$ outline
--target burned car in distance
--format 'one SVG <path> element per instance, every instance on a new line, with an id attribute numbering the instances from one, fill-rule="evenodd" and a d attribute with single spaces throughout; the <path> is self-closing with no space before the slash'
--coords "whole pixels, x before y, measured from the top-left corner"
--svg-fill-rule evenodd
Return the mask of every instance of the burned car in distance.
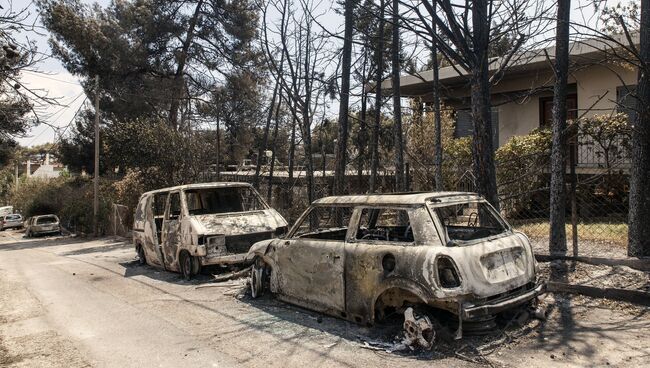
<path id="1" fill-rule="evenodd" d="M 544 291 L 544 284 L 537 280 L 537 266 L 529 240 L 523 233 L 514 231 L 488 202 L 476 194 L 460 192 L 432 192 L 396 194 L 337 196 L 318 199 L 306 210 L 283 239 L 270 239 L 251 246 L 247 259 L 254 262 L 250 278 L 252 297 L 260 296 L 267 288 L 281 300 L 358 323 L 371 325 L 389 314 L 404 313 L 410 306 L 455 321 L 456 337 L 460 338 L 464 324 L 467 332 L 474 326 L 491 327 L 496 314 L 529 302 Z"/>
<path id="2" fill-rule="evenodd" d="M 235 264 L 243 262 L 247 252 L 252 244 L 259 241 L 276 237 L 285 233 L 287 229 L 287 222 L 277 211 L 269 207 L 252 186 L 246 183 L 202 183 L 166 188 L 145 193 L 141 196 L 134 215 L 133 242 L 140 263 L 154 266 L 181 273 L 186 280 L 199 273 L 202 266 Z"/>

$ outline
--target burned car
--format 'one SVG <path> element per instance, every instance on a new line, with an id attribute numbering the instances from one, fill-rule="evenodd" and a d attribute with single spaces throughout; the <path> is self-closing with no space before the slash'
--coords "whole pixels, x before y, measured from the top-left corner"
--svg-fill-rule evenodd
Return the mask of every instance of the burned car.
<path id="1" fill-rule="evenodd" d="M 145 193 L 141 196 L 134 215 L 133 242 L 141 264 L 146 264 L 181 273 L 187 280 L 198 273 L 203 266 L 233 264 L 243 262 L 247 252 L 253 243 L 266 239 L 270 239 L 285 233 L 287 229 L 287 222 L 278 212 L 268 206 L 253 187 L 246 183 L 202 183 L 166 188 Z"/>
<path id="2" fill-rule="evenodd" d="M 420 308 L 455 321 L 456 336 L 460 338 L 463 324 L 469 328 L 473 325 L 490 326 L 496 314 L 531 301 L 544 290 L 544 284 L 537 281 L 536 270 L 537 266 L 529 240 L 523 233 L 514 231 L 489 203 L 476 194 L 457 192 L 434 192 L 379 195 L 336 196 L 318 199 L 302 215 L 283 239 L 273 239 L 257 243 L 250 248 L 247 258 L 255 262 L 250 277 L 252 297 L 260 296 L 268 287 L 281 300 L 362 324 L 371 324 L 389 314 L 404 313 L 409 307 Z"/>
<path id="3" fill-rule="evenodd" d="M 30 237 L 49 234 L 56 234 L 61 235 L 61 228 L 59 218 L 55 215 L 50 214 L 44 215 L 34 216 L 28 219 L 25 223 L 25 237 Z"/>

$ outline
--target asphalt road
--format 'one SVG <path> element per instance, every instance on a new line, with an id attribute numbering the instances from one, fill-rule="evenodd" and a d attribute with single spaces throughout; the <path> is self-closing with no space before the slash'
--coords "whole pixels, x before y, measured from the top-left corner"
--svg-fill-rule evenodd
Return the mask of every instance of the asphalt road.
<path id="1" fill-rule="evenodd" d="M 364 342 L 391 341 L 385 330 L 366 328 L 284 304 L 269 296 L 256 300 L 248 298 L 243 280 L 208 287 L 209 275 L 197 281 L 183 282 L 176 274 L 137 265 L 130 243 L 111 239 L 87 240 L 60 238 L 24 239 L 18 232 L 1 232 L 0 237 L 0 366 L 21 367 L 84 367 L 146 367 L 189 366 L 304 367 L 445 366 L 493 366 L 606 365 L 636 366 L 650 355 L 650 318 L 646 310 L 616 311 L 597 308 L 581 313 L 578 300 L 570 301 L 569 322 L 561 306 L 566 302 L 558 302 L 557 315 L 544 324 L 534 321 L 522 328 L 488 341 L 468 340 L 448 350 L 424 354 L 398 354 L 364 348 Z"/>

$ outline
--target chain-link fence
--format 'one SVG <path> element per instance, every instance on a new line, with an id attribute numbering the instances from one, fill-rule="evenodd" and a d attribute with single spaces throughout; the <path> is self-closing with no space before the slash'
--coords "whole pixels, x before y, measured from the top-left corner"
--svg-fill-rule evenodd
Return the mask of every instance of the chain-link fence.
<path id="1" fill-rule="evenodd" d="M 569 249 L 579 244 L 598 243 L 602 246 L 621 247 L 627 245 L 627 229 L 629 166 L 629 151 L 627 135 L 619 132 L 606 137 L 601 134 L 581 128 L 579 123 L 570 128 L 566 160 L 566 229 Z M 549 228 L 550 141 L 548 135 L 542 137 L 544 142 L 538 149 L 526 152 L 501 150 L 497 153 L 497 178 L 501 212 L 513 227 L 524 232 L 539 247 L 548 248 Z M 259 192 L 292 223 L 308 205 L 308 200 L 306 171 L 301 166 L 290 175 L 286 168 L 275 169 L 272 176 L 268 167 L 263 166 L 260 175 Z M 475 192 L 476 188 L 471 166 L 471 156 L 462 158 L 457 155 L 444 157 L 443 171 L 446 190 Z M 434 165 L 409 160 L 408 165 L 408 190 L 433 191 Z M 369 163 L 364 163 L 360 170 L 357 162 L 351 162 L 346 173 L 346 193 L 369 193 L 370 177 Z M 314 172 L 314 199 L 331 195 L 334 181 L 334 171 L 324 168 Z M 254 183 L 255 168 L 242 168 L 235 171 L 227 171 L 205 178 L 211 180 L 236 181 Z M 395 186 L 394 170 L 386 164 L 377 174 L 375 193 L 393 193 Z"/>

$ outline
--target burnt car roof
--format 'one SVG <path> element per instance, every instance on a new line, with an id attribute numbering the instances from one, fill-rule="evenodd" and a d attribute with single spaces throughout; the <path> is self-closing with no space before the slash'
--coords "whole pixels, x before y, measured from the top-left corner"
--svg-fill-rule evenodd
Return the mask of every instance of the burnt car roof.
<path id="1" fill-rule="evenodd" d="M 461 200 L 477 200 L 483 198 L 477 194 L 469 192 L 409 192 L 407 193 L 371 194 L 356 195 L 334 196 L 325 197 L 314 201 L 313 205 L 363 205 L 367 204 L 374 205 L 421 205 L 428 201 L 437 202 L 455 202 Z"/>
<path id="2" fill-rule="evenodd" d="M 211 188 L 234 187 L 252 187 L 249 183 L 241 182 L 211 182 L 207 183 L 189 184 L 171 187 L 163 188 L 143 193 L 143 196 L 146 195 L 176 190 L 199 189 Z"/>

